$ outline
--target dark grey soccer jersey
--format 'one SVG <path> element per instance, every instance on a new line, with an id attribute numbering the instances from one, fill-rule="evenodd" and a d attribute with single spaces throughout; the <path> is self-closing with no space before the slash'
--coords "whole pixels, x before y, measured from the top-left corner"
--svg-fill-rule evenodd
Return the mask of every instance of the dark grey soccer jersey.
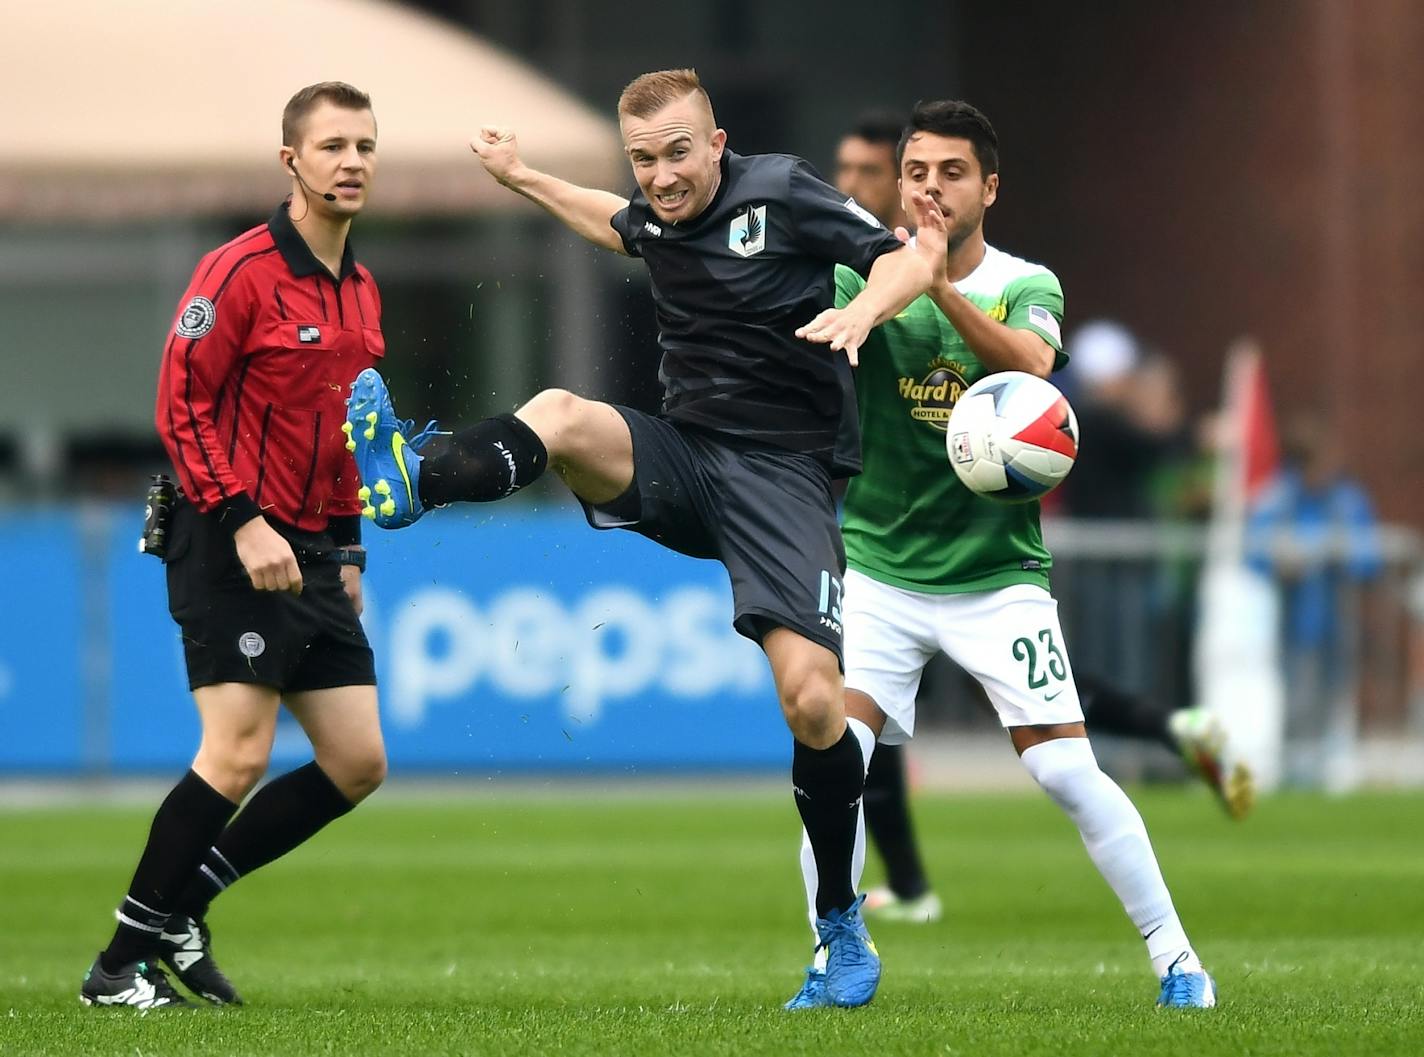
<path id="1" fill-rule="evenodd" d="M 796 338 L 794 331 L 834 303 L 834 265 L 841 262 L 865 276 L 876 258 L 901 246 L 874 218 L 820 179 L 808 162 L 789 155 L 739 156 L 727 150 L 723 155 L 721 185 L 709 206 L 692 221 L 674 226 L 658 219 L 640 188 L 611 222 L 630 254 L 644 258 L 650 271 L 662 352 L 660 375 L 665 391 L 662 413 L 672 420 L 721 432 L 741 439 L 809 454 L 826 463 L 835 477 L 858 473 L 861 463 L 854 385 L 846 354 Z"/>

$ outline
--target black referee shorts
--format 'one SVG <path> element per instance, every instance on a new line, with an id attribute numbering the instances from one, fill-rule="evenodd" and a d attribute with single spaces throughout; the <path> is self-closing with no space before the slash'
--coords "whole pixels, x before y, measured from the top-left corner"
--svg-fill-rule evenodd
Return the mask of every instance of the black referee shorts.
<path id="1" fill-rule="evenodd" d="M 734 628 L 759 644 L 769 629 L 784 626 L 842 656 L 841 597 L 845 558 L 828 471 L 812 457 L 772 447 L 747 445 L 713 432 L 681 426 L 630 408 L 614 405 L 629 426 L 633 443 L 634 481 L 622 497 L 598 506 L 582 503 L 589 523 L 599 529 L 628 528 L 682 554 L 721 561 L 729 574 L 734 598 Z"/>
<path id="2" fill-rule="evenodd" d="M 376 683 L 373 654 L 353 606 L 341 586 L 339 565 L 324 558 L 333 548 L 328 535 L 278 528 L 293 545 L 303 576 L 302 594 L 254 590 L 238 558 L 231 533 L 181 498 L 174 509 L 166 567 L 170 613 L 181 629 L 190 689 L 227 682 L 261 684 L 286 693 Z"/>

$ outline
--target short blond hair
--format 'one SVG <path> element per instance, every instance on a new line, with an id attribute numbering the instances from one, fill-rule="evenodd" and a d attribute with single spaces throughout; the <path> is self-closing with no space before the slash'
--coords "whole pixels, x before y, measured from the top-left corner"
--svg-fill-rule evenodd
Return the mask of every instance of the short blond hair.
<path id="1" fill-rule="evenodd" d="M 308 86 L 298 91 L 287 103 L 282 116 L 282 141 L 284 145 L 295 148 L 300 146 L 306 118 L 324 101 L 338 107 L 358 111 L 372 111 L 371 99 L 367 94 L 347 83 L 336 81 L 326 81 Z"/>
<path id="2" fill-rule="evenodd" d="M 694 68 L 651 71 L 636 78 L 623 89 L 618 102 L 618 115 L 639 118 L 646 118 L 672 103 L 679 101 L 691 95 L 699 96 L 709 115 L 713 114 L 710 99 Z"/>

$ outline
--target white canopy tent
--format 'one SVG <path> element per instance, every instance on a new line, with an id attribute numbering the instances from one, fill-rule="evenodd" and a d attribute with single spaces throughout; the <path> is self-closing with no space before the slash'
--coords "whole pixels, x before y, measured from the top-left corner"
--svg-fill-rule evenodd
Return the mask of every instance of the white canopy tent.
<path id="1" fill-rule="evenodd" d="M 596 315 L 598 270 L 612 265 L 591 249 L 553 252 L 520 214 L 526 203 L 485 175 L 467 143 L 482 123 L 513 126 L 530 163 L 581 183 L 615 189 L 632 186 L 611 112 L 599 115 L 538 73 L 460 28 L 386 0 L 43 0 L 0 1 L 0 226 L 0 433 L 21 441 L 34 481 L 49 480 L 63 437 L 104 430 L 139 438 L 150 435 L 156 357 L 176 300 L 201 254 L 246 225 L 261 222 L 291 186 L 277 159 L 282 108 L 296 89 L 321 80 L 345 80 L 370 93 L 378 123 L 379 165 L 370 206 L 357 234 L 358 249 L 389 290 L 416 278 L 469 289 L 469 330 L 431 338 L 511 352 L 489 356 L 484 380 L 509 398 L 526 395 L 536 367 L 530 351 L 549 335 L 547 357 L 563 383 L 587 388 L 597 380 L 588 321 Z M 372 226 L 371 220 L 438 216 L 457 221 L 480 215 L 481 242 L 470 244 L 468 224 Z M 395 343 L 426 340 L 428 320 L 398 314 L 387 322 Z M 529 298 L 539 282 L 548 292 L 536 310 Z M 476 294 L 483 279 L 489 283 L 499 296 Z"/>
<path id="2" fill-rule="evenodd" d="M 0 218 L 42 221 L 265 212 L 289 185 L 276 160 L 282 107 L 295 89 L 322 80 L 345 80 L 370 93 L 378 122 L 380 163 L 372 206 L 381 215 L 506 210 L 517 201 L 482 173 L 467 144 L 482 123 L 515 127 L 526 159 L 547 171 L 596 186 L 616 187 L 627 181 L 614 122 L 574 99 L 540 74 L 460 28 L 386 0 L 126 0 L 48 0 L 6 5 L 0 41 L 0 206 Z"/>

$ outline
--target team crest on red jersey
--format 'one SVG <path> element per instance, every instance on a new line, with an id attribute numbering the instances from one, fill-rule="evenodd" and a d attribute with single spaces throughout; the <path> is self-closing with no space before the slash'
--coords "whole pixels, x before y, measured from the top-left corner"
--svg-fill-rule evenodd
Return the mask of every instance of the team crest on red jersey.
<path id="1" fill-rule="evenodd" d="M 181 337 L 191 339 L 201 338 L 212 330 L 216 321 L 216 311 L 214 303 L 206 297 L 200 295 L 192 298 L 180 315 L 174 332 Z"/>

